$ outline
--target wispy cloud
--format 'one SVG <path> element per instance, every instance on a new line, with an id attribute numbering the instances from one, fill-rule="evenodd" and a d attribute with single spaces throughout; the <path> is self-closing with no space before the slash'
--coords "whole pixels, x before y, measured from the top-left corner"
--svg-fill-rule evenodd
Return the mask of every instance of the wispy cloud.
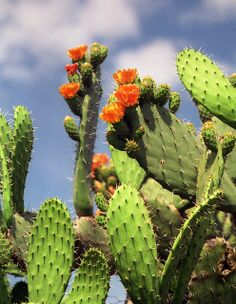
<path id="1" fill-rule="evenodd" d="M 182 14 L 179 15 L 179 20 L 184 23 L 194 23 L 198 22 L 211 23 L 226 22 L 224 21 L 232 19 L 236 17 L 236 4 L 235 0 L 202 0 L 199 4 L 198 6 L 194 6 L 189 10 L 184 10 Z"/>
<path id="2" fill-rule="evenodd" d="M 140 32 L 139 24 L 135 6 L 124 0 L 115 0 L 111 1 L 99 0 L 78 1 L 74 0 L 65 0 L 29 1 L 24 0 L 20 1 L 6 1 L 1 4 L 0 22 L 1 24 L 0 33 L 1 39 L 0 64 L 2 77 L 13 78 L 23 78 L 27 80 L 38 73 L 54 68 L 58 63 L 59 58 L 64 58 L 64 54 L 65 50 L 78 44 L 89 43 L 101 38 L 102 40 L 110 45 L 124 38 L 133 37 L 137 37 Z M 13 73 L 9 66 L 14 67 L 14 71 L 18 71 Z"/>
<path id="3" fill-rule="evenodd" d="M 116 58 L 116 62 L 114 63 L 115 69 L 131 67 L 136 67 L 140 72 L 141 76 L 150 76 L 154 78 L 157 83 L 168 83 L 174 85 L 178 79 L 176 71 L 175 62 L 175 57 L 180 47 L 184 47 L 184 42 L 177 41 L 165 39 L 156 39 L 138 48 L 132 49 L 127 50 L 123 52 Z"/>

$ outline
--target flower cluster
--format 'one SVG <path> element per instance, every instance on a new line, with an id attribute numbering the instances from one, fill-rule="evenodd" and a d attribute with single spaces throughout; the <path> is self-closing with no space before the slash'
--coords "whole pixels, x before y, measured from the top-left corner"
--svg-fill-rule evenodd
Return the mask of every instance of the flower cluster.
<path id="1" fill-rule="evenodd" d="M 79 46 L 71 49 L 67 51 L 67 55 L 71 58 L 73 63 L 71 64 L 67 64 L 65 67 L 70 83 L 64 84 L 59 87 L 59 92 L 64 98 L 68 100 L 74 98 L 80 89 L 81 85 L 77 82 L 76 74 L 78 77 L 77 73 L 79 65 L 78 62 L 84 58 L 87 51 L 88 47 L 87 45 L 81 45 Z"/>
<path id="2" fill-rule="evenodd" d="M 113 74 L 114 79 L 119 86 L 118 86 L 117 90 L 114 91 L 113 96 L 115 97 L 115 101 L 105 106 L 102 111 L 99 117 L 103 120 L 110 123 L 117 123 L 121 121 L 125 113 L 125 109 L 128 107 L 131 107 L 138 104 L 138 100 L 140 93 L 139 86 L 133 83 L 137 76 L 137 69 L 122 69 Z"/>

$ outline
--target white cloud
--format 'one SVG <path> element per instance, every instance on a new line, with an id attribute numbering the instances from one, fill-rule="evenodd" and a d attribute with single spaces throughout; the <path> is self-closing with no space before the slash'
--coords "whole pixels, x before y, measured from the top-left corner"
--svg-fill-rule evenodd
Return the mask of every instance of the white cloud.
<path id="1" fill-rule="evenodd" d="M 234 0 L 202 0 L 199 6 L 198 7 L 194 7 L 190 10 L 183 11 L 183 13 L 179 15 L 179 19 L 181 22 L 188 23 L 199 22 L 214 23 L 226 21 L 228 19 L 232 19 L 236 17 L 236 1 Z"/>
<path id="2" fill-rule="evenodd" d="M 178 79 L 176 71 L 175 62 L 175 57 L 180 45 L 185 45 L 181 42 L 172 40 L 162 39 L 157 39 L 139 48 L 132 49 L 125 51 L 119 55 L 116 59 L 115 66 L 114 70 L 122 68 L 135 67 L 137 68 L 141 76 L 151 76 L 158 83 L 168 83 L 174 85 Z"/>
<path id="3" fill-rule="evenodd" d="M 65 50 L 79 44 L 90 43 L 101 37 L 106 42 L 110 45 L 121 38 L 130 36 L 137 37 L 140 30 L 135 6 L 124 0 L 115 0 L 111 1 L 101 0 L 89 0 L 85 1 L 69 0 L 53 0 L 31 1 L 24 0 L 20 1 L 6 1 L 1 4 L 0 20 L 1 24 L 0 32 L 1 40 L 0 61 L 1 73 L 3 77 L 14 78 L 24 78 L 27 80 L 31 77 L 36 74 L 55 67 L 60 59 L 65 58 Z M 34 59 L 35 64 L 33 74 L 31 66 L 27 65 L 27 55 Z M 9 65 L 18 67 L 14 72 L 9 70 Z"/>

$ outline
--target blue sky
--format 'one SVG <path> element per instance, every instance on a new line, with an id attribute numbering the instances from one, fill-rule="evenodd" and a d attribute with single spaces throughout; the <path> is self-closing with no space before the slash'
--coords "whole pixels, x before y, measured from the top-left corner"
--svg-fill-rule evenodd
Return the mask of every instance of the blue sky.
<path id="1" fill-rule="evenodd" d="M 112 91 L 113 85 L 112 75 L 118 68 L 129 67 L 137 67 L 142 76 L 151 76 L 159 83 L 169 83 L 173 89 L 181 93 L 183 102 L 178 115 L 183 119 L 193 121 L 199 129 L 199 121 L 189 96 L 184 90 L 176 74 L 175 61 L 175 53 L 185 47 L 200 48 L 212 57 L 216 62 L 222 66 L 225 73 L 231 73 L 236 71 L 236 50 L 234 44 L 236 21 L 236 5 L 235 0 L 204 0 L 200 1 L 148 0 L 143 1 L 139 0 L 40 0 L 2 0 L 0 15 L 0 109 L 11 117 L 13 105 L 23 104 L 33 113 L 36 140 L 27 183 L 25 199 L 27 208 L 36 208 L 48 197 L 57 196 L 65 200 L 72 211 L 72 180 L 75 144 L 65 134 L 62 123 L 65 116 L 71 113 L 58 92 L 58 86 L 67 81 L 64 67 L 69 61 L 65 53 L 68 49 L 80 44 L 89 44 L 95 41 L 101 42 L 109 47 L 109 55 L 102 68 L 102 78 L 104 86 L 103 105 Z M 96 148 L 96 152 L 104 152 L 108 151 L 105 141 L 105 124 L 100 121 Z"/>

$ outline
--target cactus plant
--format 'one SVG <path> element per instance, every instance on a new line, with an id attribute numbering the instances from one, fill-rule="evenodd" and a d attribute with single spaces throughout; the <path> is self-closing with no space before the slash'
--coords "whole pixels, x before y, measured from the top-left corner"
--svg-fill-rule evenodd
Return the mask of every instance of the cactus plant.
<path id="1" fill-rule="evenodd" d="M 225 77 L 216 65 L 204 55 L 195 50 L 184 50 L 177 55 L 177 67 L 179 75 L 198 107 L 204 125 L 198 135 L 194 126 L 179 119 L 176 114 L 180 105 L 180 95 L 172 90 L 168 84 L 157 85 L 151 77 L 140 78 L 136 68 L 122 69 L 113 74 L 116 86 L 99 117 L 109 123 L 106 137 L 110 145 L 112 161 L 103 153 L 94 154 L 99 104 L 102 96 L 100 65 L 107 56 L 107 47 L 94 42 L 90 47 L 82 45 L 67 51 L 72 63 L 65 66 L 68 82 L 60 87 L 60 92 L 75 118 L 67 115 L 64 121 L 65 132 L 76 144 L 73 197 L 76 216 L 73 222 L 65 205 L 57 198 L 47 199 L 37 213 L 24 210 L 24 190 L 33 141 L 33 129 L 29 111 L 23 105 L 14 109 L 14 124 L 9 123 L 4 115 L 0 114 L 0 184 L 1 198 L 0 221 L 0 303 L 18 303 L 25 301 L 32 303 L 105 303 L 108 292 L 110 274 L 118 273 L 133 303 L 151 303 L 169 304 L 223 302 L 233 303 L 236 265 L 235 250 L 235 189 L 236 173 L 234 164 L 236 160 L 235 134 L 235 76 Z M 10 273 L 21 276 L 24 280 L 11 288 L 6 276 Z M 74 274 L 74 279 L 69 289 L 67 284 Z M 23 286 L 24 294 L 19 291 L 18 286 Z"/>

